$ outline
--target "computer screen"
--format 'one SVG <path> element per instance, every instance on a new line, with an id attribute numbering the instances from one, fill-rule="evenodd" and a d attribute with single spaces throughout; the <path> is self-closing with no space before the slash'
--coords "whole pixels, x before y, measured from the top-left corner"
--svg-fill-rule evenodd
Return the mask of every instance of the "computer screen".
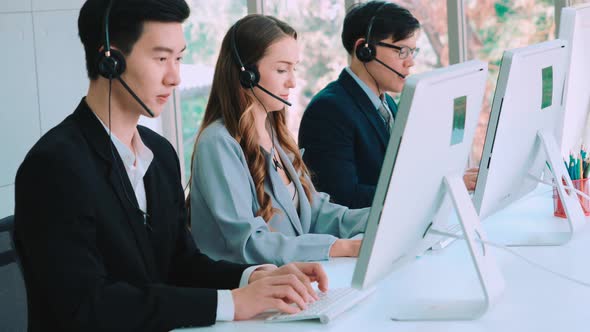
<path id="1" fill-rule="evenodd" d="M 590 109 L 590 4 L 577 7 L 567 7 L 562 10 L 559 33 L 559 38 L 568 42 L 570 48 L 566 89 L 564 124 L 557 138 L 561 147 L 562 155 L 567 156 L 573 149 L 579 149 L 582 144 L 590 148 L 590 117 L 588 117 Z"/>
<path id="2" fill-rule="evenodd" d="M 564 89 L 566 76 L 567 57 L 569 50 L 566 41 L 555 40 L 521 48 L 505 51 L 502 60 L 487 131 L 473 201 L 481 219 L 483 219 L 504 208 L 534 190 L 540 182 L 533 177 L 541 178 L 546 165 L 546 159 L 537 133 L 543 130 L 555 138 L 563 122 Z"/>
<path id="3" fill-rule="evenodd" d="M 506 51 L 503 58 L 495 94 L 474 195 L 474 204 L 482 220 L 529 194 L 542 182 L 554 186 L 567 218 L 566 222 L 560 223 L 560 227 L 553 223 L 542 223 L 524 229 L 506 227 L 493 237 L 495 241 L 512 246 L 541 246 L 561 245 L 570 241 L 574 235 L 584 224 L 584 217 L 577 193 L 565 187 L 573 188 L 571 177 L 564 163 L 558 143 L 557 137 L 563 122 L 568 45 L 566 41 L 555 40 L 522 48 Z"/>
<path id="4" fill-rule="evenodd" d="M 447 216 L 454 205 L 471 217 L 470 227 L 476 227 L 477 216 L 462 178 L 481 109 L 487 75 L 487 64 L 480 61 L 471 61 L 409 77 L 403 90 L 395 123 L 381 171 L 362 245 L 353 276 L 352 287 L 362 289 L 370 287 L 399 267 L 415 259 L 417 255 L 438 240 L 426 234 L 436 218 L 442 222 L 447 218 L 437 218 L 438 214 Z M 501 279 L 487 261 L 491 256 L 473 257 L 477 264 L 481 264 L 480 278 L 486 283 L 488 278 Z M 434 316 L 448 318 L 452 317 L 416 309 L 414 318 L 430 319 Z M 497 282 L 495 292 L 503 287 L 503 283 Z M 453 204 L 444 203 L 452 197 Z"/>

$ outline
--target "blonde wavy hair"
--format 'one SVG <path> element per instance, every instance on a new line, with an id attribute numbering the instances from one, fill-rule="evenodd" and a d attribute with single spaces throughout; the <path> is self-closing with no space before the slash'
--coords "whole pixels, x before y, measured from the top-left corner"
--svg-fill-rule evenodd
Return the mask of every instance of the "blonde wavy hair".
<path id="1" fill-rule="evenodd" d="M 297 39 L 297 32 L 287 24 L 271 16 L 252 14 L 241 19 L 225 34 L 215 69 L 212 87 L 202 124 L 194 146 L 192 160 L 193 164 L 199 138 L 204 129 L 218 119 L 222 119 L 229 133 L 240 145 L 246 158 L 250 173 L 254 181 L 257 200 L 260 206 L 255 216 L 261 216 L 268 223 L 279 210 L 272 208 L 270 196 L 264 191 L 264 181 L 267 174 L 266 162 L 258 141 L 254 120 L 253 108 L 256 101 L 240 84 L 239 79 L 240 68 L 234 57 L 230 42 L 232 31 L 237 24 L 236 36 L 236 44 L 241 60 L 246 64 L 257 64 L 272 44 L 287 36 Z M 271 119 L 271 123 L 275 125 L 276 139 L 283 149 L 294 157 L 293 165 L 298 174 L 307 198 L 311 202 L 312 185 L 309 181 L 309 172 L 303 161 L 297 145 L 287 127 L 285 109 L 267 114 Z"/>

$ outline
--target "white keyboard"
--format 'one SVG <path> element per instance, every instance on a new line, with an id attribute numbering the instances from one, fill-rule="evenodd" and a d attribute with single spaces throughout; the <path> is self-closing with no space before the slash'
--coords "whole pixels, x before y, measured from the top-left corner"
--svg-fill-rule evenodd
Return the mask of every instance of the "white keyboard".
<path id="1" fill-rule="evenodd" d="M 278 313 L 265 319 L 268 322 L 279 322 L 299 320 L 318 319 L 325 324 L 329 322 L 337 316 L 358 303 L 373 292 L 375 289 L 374 287 L 367 290 L 360 290 L 352 288 L 342 288 L 332 289 L 325 293 L 317 293 L 320 299 L 313 303 L 309 304 L 307 309 L 295 314 Z"/>

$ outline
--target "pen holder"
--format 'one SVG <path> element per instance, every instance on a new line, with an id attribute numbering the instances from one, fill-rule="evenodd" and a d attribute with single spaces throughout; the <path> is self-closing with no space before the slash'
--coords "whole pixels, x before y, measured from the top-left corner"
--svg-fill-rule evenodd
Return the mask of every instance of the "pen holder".
<path id="1" fill-rule="evenodd" d="M 558 193 L 557 188 L 553 188 L 553 192 L 554 212 L 554 216 L 565 218 L 567 217 L 565 213 L 564 208 Z M 577 180 L 572 180 L 573 186 L 577 189 L 583 192 L 588 195 L 590 195 L 590 183 L 588 178 Z M 590 200 L 579 195 L 578 196 L 583 211 L 586 216 L 590 216 Z M 565 192 L 570 192 L 567 188 Z"/>

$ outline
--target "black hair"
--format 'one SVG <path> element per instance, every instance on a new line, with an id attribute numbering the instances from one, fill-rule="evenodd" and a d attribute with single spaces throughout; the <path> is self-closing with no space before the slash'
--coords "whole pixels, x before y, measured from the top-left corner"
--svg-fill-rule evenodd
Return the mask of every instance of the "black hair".
<path id="1" fill-rule="evenodd" d="M 354 46 L 356 41 L 361 38 L 365 38 L 370 20 L 376 14 L 371 31 L 370 41 L 380 41 L 386 39 L 391 38 L 395 41 L 403 40 L 412 36 L 420 27 L 419 21 L 406 9 L 394 3 L 383 1 L 371 1 L 363 3 L 355 4 L 350 7 L 344 19 L 342 35 L 342 43 L 347 52 L 352 55 L 354 52 Z"/>
<path id="2" fill-rule="evenodd" d="M 109 21 L 109 32 L 110 42 L 126 56 L 130 53 L 143 32 L 143 25 L 145 21 L 183 23 L 190 16 L 190 10 L 185 0 L 113 0 Z M 78 31 L 80 39 L 84 47 L 88 76 L 92 81 L 99 77 L 97 65 L 100 49 L 105 43 L 104 21 L 105 12 L 110 0 L 87 0 L 81 8 L 78 20 Z"/>

